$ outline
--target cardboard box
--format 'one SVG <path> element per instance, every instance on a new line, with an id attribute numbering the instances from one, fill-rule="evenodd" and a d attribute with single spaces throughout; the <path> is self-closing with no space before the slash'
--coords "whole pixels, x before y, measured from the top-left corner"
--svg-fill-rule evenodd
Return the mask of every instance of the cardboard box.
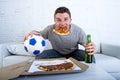
<path id="1" fill-rule="evenodd" d="M 80 72 L 84 72 L 87 68 L 88 70 L 88 65 L 85 64 L 80 62 L 81 61 L 78 61 L 72 58 L 69 58 L 71 61 L 79 67 L 82 69 L 80 70 L 74 70 L 60 71 L 44 71 L 40 72 L 42 71 L 30 73 L 28 71 L 32 63 L 33 62 L 27 62 L 29 61 L 22 62 L 18 64 L 13 65 L 6 67 L 0 69 L 0 80 L 6 80 L 10 79 L 15 78 L 21 75 L 23 76 L 28 75 L 39 75 L 54 74 L 58 74 L 67 73 Z M 58 60 L 61 59 L 59 60 L 63 59 L 62 60 L 66 58 L 56 58 L 54 59 L 39 59 L 40 61 L 43 60 Z"/>
<path id="2" fill-rule="evenodd" d="M 18 77 L 25 69 L 25 67 L 28 63 L 28 61 L 24 61 L 26 62 L 23 62 L 9 66 L 1 68 L 0 69 L 0 80 L 6 80 Z"/>

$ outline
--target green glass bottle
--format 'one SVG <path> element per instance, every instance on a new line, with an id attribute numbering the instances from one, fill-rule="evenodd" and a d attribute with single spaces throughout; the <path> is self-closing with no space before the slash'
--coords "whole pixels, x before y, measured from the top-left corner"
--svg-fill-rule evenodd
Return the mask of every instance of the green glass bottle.
<path id="1" fill-rule="evenodd" d="M 92 63 L 92 55 L 88 55 L 88 53 L 85 49 L 85 62 L 88 63 Z M 87 44 L 91 42 L 91 35 L 89 33 L 87 36 L 87 40 L 86 44 Z"/>

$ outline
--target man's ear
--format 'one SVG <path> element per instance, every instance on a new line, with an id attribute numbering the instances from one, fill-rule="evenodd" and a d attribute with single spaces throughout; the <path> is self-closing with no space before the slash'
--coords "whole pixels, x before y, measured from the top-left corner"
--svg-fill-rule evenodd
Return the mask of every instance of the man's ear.
<path id="1" fill-rule="evenodd" d="M 72 19 L 71 17 L 71 21 L 72 23 Z"/>

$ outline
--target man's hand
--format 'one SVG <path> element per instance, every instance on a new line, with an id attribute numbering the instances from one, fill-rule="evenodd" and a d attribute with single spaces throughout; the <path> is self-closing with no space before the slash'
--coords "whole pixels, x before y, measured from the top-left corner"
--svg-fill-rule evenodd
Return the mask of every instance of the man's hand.
<path id="1" fill-rule="evenodd" d="M 24 41 L 28 39 L 28 37 L 34 35 L 35 34 L 39 34 L 41 36 L 40 32 L 35 30 L 32 31 L 25 35 L 24 40 Z"/>
<path id="2" fill-rule="evenodd" d="M 88 53 L 90 55 L 92 55 L 96 53 L 96 45 L 92 42 L 88 44 L 86 44 L 84 45 L 85 49 Z"/>

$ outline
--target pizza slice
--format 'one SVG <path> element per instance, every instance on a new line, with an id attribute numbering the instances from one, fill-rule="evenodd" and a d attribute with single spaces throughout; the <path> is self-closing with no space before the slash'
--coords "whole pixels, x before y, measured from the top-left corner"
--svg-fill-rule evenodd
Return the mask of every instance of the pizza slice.
<path id="1" fill-rule="evenodd" d="M 74 69 L 74 64 L 71 62 L 63 62 L 65 63 L 51 65 L 42 65 L 38 66 L 38 70 L 39 69 L 46 71 L 61 71 L 70 70 Z"/>

